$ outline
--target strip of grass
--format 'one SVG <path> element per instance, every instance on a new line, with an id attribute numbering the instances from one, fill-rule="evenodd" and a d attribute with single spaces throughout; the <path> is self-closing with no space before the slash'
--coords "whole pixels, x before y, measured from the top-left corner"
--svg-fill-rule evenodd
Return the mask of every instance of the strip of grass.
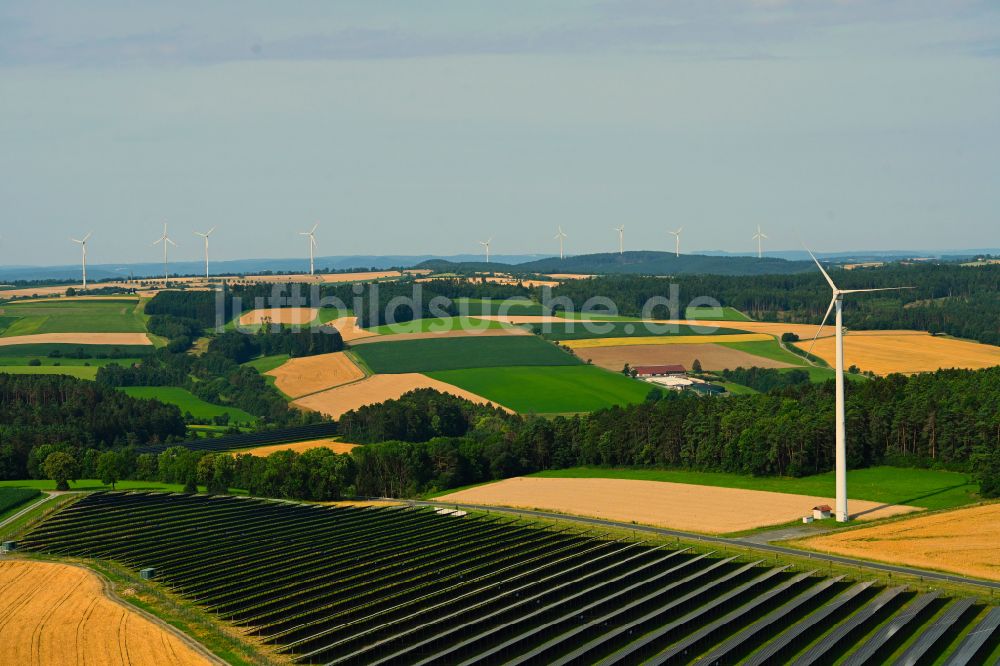
<path id="1" fill-rule="evenodd" d="M 0 366 L 0 373 L 27 375 L 64 375 L 86 380 L 95 380 L 98 368 L 93 366 L 89 367 L 84 366 L 64 365 L 57 366 L 51 365 L 34 366 L 24 365 L 14 365 L 10 366 Z"/>
<path id="2" fill-rule="evenodd" d="M 739 342 L 722 342 L 716 341 L 716 343 L 734 349 L 765 358 L 797 366 L 806 366 L 806 360 L 782 348 L 778 343 L 776 339 L 772 338 L 771 340 L 761 341 Z"/>
<path id="3" fill-rule="evenodd" d="M 172 492 L 179 492 L 183 490 L 183 484 L 170 484 L 152 481 L 140 481 L 124 480 L 118 482 L 115 486 L 117 490 L 160 490 Z M 47 479 L 30 479 L 26 480 L 0 480 L 0 488 L 28 488 L 43 491 L 55 491 L 55 481 Z M 103 484 L 99 479 L 81 479 L 69 482 L 71 491 L 86 491 L 109 490 L 111 486 Z"/>
<path id="4" fill-rule="evenodd" d="M 6 328 L 3 333 L 4 337 L 42 333 L 60 333 L 145 332 L 145 323 L 135 310 L 138 300 L 120 300 L 109 300 L 51 301 L 19 304 L 8 304 L 4 306 L 4 316 L 17 316 L 18 320 Z"/>
<path id="5" fill-rule="evenodd" d="M 710 307 L 689 307 L 685 309 L 685 319 L 702 320 L 741 321 L 752 321 L 750 317 L 731 307 L 714 308 Z"/>
<path id="6" fill-rule="evenodd" d="M 164 403 L 177 405 L 183 413 L 189 413 L 194 417 L 200 419 L 210 419 L 228 413 L 231 423 L 251 423 L 256 420 L 252 415 L 238 408 L 221 406 L 206 402 L 185 389 L 177 387 L 161 386 L 148 387 L 139 386 L 137 387 L 124 387 L 120 389 L 131 397 L 145 399 L 156 399 Z"/>
<path id="7" fill-rule="evenodd" d="M 27 366 L 37 360 L 40 366 L 91 366 L 95 368 L 113 364 L 127 366 L 139 362 L 140 358 L 104 359 L 89 358 L 85 359 L 58 357 L 54 357 L 3 356 L 4 349 L 0 346 L 0 366 Z"/>
<path id="8" fill-rule="evenodd" d="M 443 332 L 455 330 L 473 331 L 502 329 L 513 327 L 501 321 L 479 319 L 468 317 L 448 317 L 446 318 L 427 318 L 376 327 L 368 330 L 380 335 L 410 333 Z"/>
<path id="9" fill-rule="evenodd" d="M 894 504 L 904 504 L 931 509 L 953 508 L 978 501 L 978 486 L 970 481 L 965 474 L 947 471 L 880 466 L 848 471 L 849 496 L 854 499 Z M 633 468 L 576 467 L 560 470 L 550 470 L 531 475 L 550 478 L 611 478 L 671 482 L 829 497 L 835 496 L 835 476 L 833 472 L 798 478 L 788 477 L 758 477 L 727 473 Z"/>
<path id="10" fill-rule="evenodd" d="M 569 323 L 549 323 L 534 325 L 533 329 L 540 332 L 541 337 L 547 340 L 570 340 L 606 338 L 638 337 L 747 334 L 749 332 L 736 329 L 707 327 L 684 325 L 665 325 L 637 321 L 633 322 Z"/>
<path id="11" fill-rule="evenodd" d="M 356 346 L 353 351 L 373 372 L 388 374 L 508 366 L 559 366 L 580 365 L 579 359 L 550 343 L 533 336 L 505 336 L 473 337 L 446 337 L 374 343 Z"/>
<path id="12" fill-rule="evenodd" d="M 349 316 L 353 316 L 353 310 L 348 308 L 342 309 L 330 307 L 320 307 L 318 313 L 318 319 L 320 323 L 327 323 L 336 319 Z"/>
<path id="13" fill-rule="evenodd" d="M 552 414 L 563 414 L 587 412 L 618 405 L 641 403 L 651 391 L 651 385 L 594 366 L 577 365 L 557 367 L 500 367 L 428 372 L 428 376 L 465 389 L 521 413 Z"/>
<path id="14" fill-rule="evenodd" d="M 520 316 L 532 316 L 549 314 L 547 310 L 540 304 L 525 298 L 497 299 L 487 299 L 457 298 L 454 302 L 461 316 L 501 315 Z"/>
<path id="15" fill-rule="evenodd" d="M 289 360 L 290 356 L 286 354 L 277 354 L 279 355 L 264 356 L 245 362 L 242 365 L 256 369 L 261 375 L 280 366 Z"/>

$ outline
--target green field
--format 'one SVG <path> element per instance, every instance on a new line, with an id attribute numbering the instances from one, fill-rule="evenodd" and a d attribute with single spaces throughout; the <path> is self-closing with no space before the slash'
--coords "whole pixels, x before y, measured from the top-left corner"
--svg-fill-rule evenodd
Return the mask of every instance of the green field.
<path id="1" fill-rule="evenodd" d="M 579 359 L 550 343 L 533 336 L 470 336 L 466 337 L 446 337 L 373 343 L 355 346 L 352 351 L 375 373 L 401 373 L 506 366 L 557 366 L 580 365 Z"/>
<path id="2" fill-rule="evenodd" d="M 783 349 L 775 338 L 767 341 L 733 342 L 735 343 L 723 342 L 714 342 L 717 344 L 758 356 L 785 363 L 798 366 L 805 366 L 806 362 L 803 358 Z"/>
<path id="3" fill-rule="evenodd" d="M 500 367 L 442 371 L 424 373 L 431 377 L 470 391 L 519 412 L 545 414 L 588 412 L 607 407 L 642 402 L 650 392 L 651 385 L 594 366 L 577 365 L 549 367 Z"/>
<path id="4" fill-rule="evenodd" d="M 541 304 L 525 298 L 499 299 L 488 299 L 456 298 L 454 302 L 460 316 L 494 315 L 527 316 L 550 314 Z"/>
<path id="5" fill-rule="evenodd" d="M 728 307 L 717 308 L 707 307 L 689 307 L 685 309 L 685 319 L 706 320 L 737 321 L 752 321 L 751 318 L 734 308 Z"/>
<path id="6" fill-rule="evenodd" d="M 101 361 L 98 356 L 123 356 L 128 359 L 139 358 L 153 353 L 154 349 L 151 345 L 115 345 L 95 344 L 33 343 L 0 346 L 0 358 L 6 359 L 15 358 L 43 358 L 53 354 L 60 355 L 51 357 L 66 362 L 78 360 L 69 357 L 82 353 L 91 356 L 82 360 L 94 362 Z M 12 365 L 17 363 L 8 363 Z"/>
<path id="7" fill-rule="evenodd" d="M 376 327 L 369 330 L 380 335 L 409 333 L 442 332 L 457 330 L 485 330 L 511 328 L 511 325 L 499 321 L 478 319 L 467 317 L 449 317 L 445 318 L 427 318 Z"/>
<path id="8" fill-rule="evenodd" d="M 119 389 L 132 397 L 146 399 L 154 398 L 164 403 L 177 405 L 183 413 L 189 413 L 197 419 L 212 418 L 225 414 L 229 414 L 231 424 L 255 422 L 256 418 L 241 409 L 216 405 L 202 400 L 184 388 L 155 386 L 151 387 L 138 386 Z"/>
<path id="9" fill-rule="evenodd" d="M 279 354 L 275 355 L 258 357 L 242 364 L 242 365 L 256 369 L 259 373 L 263 374 L 280 366 L 289 360 L 290 356 L 287 354 Z"/>
<path id="10" fill-rule="evenodd" d="M 86 380 L 95 380 L 97 372 L 97 367 L 92 366 L 72 365 L 52 366 L 54 365 L 33 366 L 23 365 L 12 365 L 8 366 L 0 365 L 0 373 L 23 375 L 64 375 Z"/>
<path id="11" fill-rule="evenodd" d="M 107 332 L 145 332 L 145 325 L 138 307 L 139 299 L 131 300 L 95 300 L 30 302 L 21 304 L 9 303 L 2 306 L 3 317 L 17 317 L 16 321 L 7 326 L 1 336 L 6 337 L 44 333 Z"/>
<path id="12" fill-rule="evenodd" d="M 184 484 L 171 484 L 152 481 L 141 481 L 123 480 L 116 483 L 116 490 L 160 490 L 174 492 L 181 492 Z M 29 480 L 0 480 L 0 488 L 25 488 L 36 489 L 40 491 L 55 491 L 55 481 L 46 479 L 40 480 L 33 479 Z M 104 484 L 98 479 L 81 479 L 69 482 L 70 490 L 79 491 L 106 490 L 111 487 Z"/>
<path id="13" fill-rule="evenodd" d="M 571 340 L 601 338 L 694 335 L 710 334 L 715 335 L 744 334 L 748 331 L 728 328 L 717 328 L 685 325 L 681 324 L 669 327 L 650 323 L 648 326 L 642 322 L 608 322 L 597 323 L 564 323 L 560 322 L 554 323 L 537 324 L 531 327 L 537 331 L 541 331 L 541 337 L 547 340 Z"/>
<path id="14" fill-rule="evenodd" d="M 342 309 L 331 307 L 321 307 L 318 312 L 318 319 L 322 324 L 342 317 L 352 316 L 354 312 L 350 309 Z"/>
<path id="15" fill-rule="evenodd" d="M 951 508 L 979 501 L 976 493 L 978 486 L 970 482 L 966 474 L 944 471 L 882 466 L 848 471 L 849 498 L 893 504 L 906 504 L 931 509 Z M 800 478 L 784 477 L 756 477 L 725 473 L 684 471 L 632 468 L 606 468 L 579 467 L 540 472 L 532 476 L 555 478 L 606 478 L 644 480 L 694 484 L 827 497 L 835 497 L 835 478 L 833 472 Z"/>
<path id="16" fill-rule="evenodd" d="M 30 503 L 42 498 L 40 491 L 30 488 L 17 488 L 0 486 L 0 521 L 4 520 L 16 513 L 22 510 Z"/>

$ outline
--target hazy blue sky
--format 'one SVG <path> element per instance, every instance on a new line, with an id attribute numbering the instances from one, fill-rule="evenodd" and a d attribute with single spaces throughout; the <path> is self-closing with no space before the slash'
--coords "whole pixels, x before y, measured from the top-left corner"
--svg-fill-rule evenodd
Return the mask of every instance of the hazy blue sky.
<path id="1" fill-rule="evenodd" d="M 302 255 L 306 244 L 295 233 L 320 220 L 320 255 L 478 252 L 477 240 L 492 236 L 494 253 L 556 252 L 555 227 L 562 224 L 572 254 L 616 249 L 615 224 L 625 223 L 628 249 L 673 248 L 665 229 L 684 225 L 684 249 L 750 250 L 754 226 L 761 223 L 774 249 L 797 247 L 799 234 L 818 250 L 999 246 L 1000 233 L 1000 1 L 816 0 L 430 1 L 174 2 L 3 0 L 0 17 L 0 263 L 71 263 L 79 254 L 66 236 L 93 230 L 92 262 L 155 261 L 159 250 L 150 246 L 165 219 L 178 243 L 177 258 L 197 258 L 201 248 L 191 231 L 218 225 L 214 254 L 220 258 Z"/>

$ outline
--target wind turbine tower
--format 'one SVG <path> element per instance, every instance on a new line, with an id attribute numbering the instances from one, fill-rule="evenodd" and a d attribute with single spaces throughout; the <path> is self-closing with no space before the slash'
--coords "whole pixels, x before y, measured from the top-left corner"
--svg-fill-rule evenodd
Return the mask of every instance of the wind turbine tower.
<path id="1" fill-rule="evenodd" d="M 621 256 L 623 253 L 623 239 L 624 225 L 622 225 L 613 228 L 618 232 L 619 236 L 619 252 Z"/>
<path id="2" fill-rule="evenodd" d="M 88 240 L 91 236 L 93 232 L 90 232 L 81 239 L 75 239 L 71 238 L 72 241 L 79 244 L 82 250 L 82 287 L 85 292 L 87 288 L 87 247 L 86 245 Z"/>
<path id="3" fill-rule="evenodd" d="M 176 247 L 177 245 L 173 240 L 169 238 L 167 231 L 167 223 L 164 223 L 163 233 L 162 236 L 153 243 L 154 246 L 161 243 L 163 244 L 164 277 L 164 287 L 168 286 L 168 244 Z"/>
<path id="4" fill-rule="evenodd" d="M 835 451 L 836 521 L 846 523 L 849 519 L 847 492 L 846 420 L 845 413 L 843 336 L 842 317 L 842 297 L 847 294 L 907 289 L 913 287 L 900 287 L 842 290 L 838 288 L 810 250 L 808 251 L 832 290 L 832 300 L 809 348 L 810 353 L 832 309 L 836 308 L 835 319 L 836 333 L 835 348 L 836 364 Z"/>
<path id="5" fill-rule="evenodd" d="M 194 234 L 204 239 L 205 268 L 205 276 L 207 281 L 209 278 L 209 237 L 217 227 L 212 227 L 210 230 L 204 233 L 198 232 L 194 232 Z"/>
<path id="6" fill-rule="evenodd" d="M 318 228 L 318 221 L 311 230 L 307 232 L 299 232 L 301 233 L 298 235 L 309 236 L 309 274 L 314 276 L 314 251 L 317 245 L 317 242 L 315 236 L 316 229 Z"/>
<path id="7" fill-rule="evenodd" d="M 762 240 L 768 238 L 761 230 L 760 225 L 757 225 L 757 230 L 752 239 L 757 241 L 758 249 L 758 259 L 762 258 Z"/>
<path id="8" fill-rule="evenodd" d="M 564 252 L 563 248 L 564 240 L 567 236 L 559 225 L 558 232 L 554 238 L 559 241 L 560 255 L 560 260 L 564 259 Z"/>
<path id="9" fill-rule="evenodd" d="M 675 256 L 679 258 L 680 243 L 680 239 L 683 228 L 682 226 L 675 231 L 668 231 L 668 233 L 675 236 Z"/>
<path id="10" fill-rule="evenodd" d="M 486 263 L 490 263 L 490 244 L 492 241 L 492 237 L 486 241 L 482 241 L 478 242 L 485 248 L 485 253 Z"/>

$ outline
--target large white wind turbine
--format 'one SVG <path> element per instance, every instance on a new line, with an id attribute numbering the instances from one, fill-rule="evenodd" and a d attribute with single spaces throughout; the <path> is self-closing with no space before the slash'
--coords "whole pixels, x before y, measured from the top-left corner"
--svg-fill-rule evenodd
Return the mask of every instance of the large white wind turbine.
<path id="1" fill-rule="evenodd" d="M 623 239 L 624 225 L 622 225 L 613 228 L 618 232 L 619 236 L 619 251 L 620 255 L 623 254 Z"/>
<path id="2" fill-rule="evenodd" d="M 668 233 L 675 236 L 675 256 L 679 258 L 680 243 L 680 239 L 683 228 L 682 226 L 675 231 L 668 231 Z"/>
<path id="3" fill-rule="evenodd" d="M 760 225 L 757 225 L 757 230 L 752 239 L 757 241 L 758 249 L 758 259 L 762 258 L 762 240 L 769 238 L 764 234 L 762 233 Z"/>
<path id="4" fill-rule="evenodd" d="M 213 227 L 208 232 L 203 233 L 195 231 L 194 234 L 204 239 L 205 268 L 205 273 L 206 281 L 209 277 L 209 237 L 217 227 Z"/>
<path id="5" fill-rule="evenodd" d="M 484 246 L 485 250 L 486 263 L 490 263 L 490 245 L 493 239 L 491 238 L 487 240 L 478 242 L 483 246 Z"/>
<path id="6" fill-rule="evenodd" d="M 87 289 L 87 247 L 86 245 L 93 232 L 90 232 L 81 239 L 77 239 L 71 238 L 72 241 L 81 245 L 82 253 L 82 287 L 84 291 Z"/>
<path id="7" fill-rule="evenodd" d="M 844 384 L 843 330 L 842 323 L 842 298 L 845 294 L 907 289 L 913 287 L 899 287 L 864 289 L 842 290 L 838 288 L 811 251 L 807 250 L 831 288 L 833 296 L 829 306 L 809 348 L 810 353 L 832 309 L 836 308 L 835 320 L 836 332 L 835 348 L 836 366 L 835 450 L 836 520 L 840 522 L 847 522 L 849 518 L 847 499 L 846 426 Z"/>
<path id="8" fill-rule="evenodd" d="M 315 232 L 318 227 L 318 221 L 311 230 L 307 232 L 300 232 L 300 234 L 298 235 L 309 236 L 310 275 L 314 275 L 314 251 L 317 244 L 315 237 Z"/>
<path id="9" fill-rule="evenodd" d="M 168 286 L 168 244 L 178 246 L 173 240 L 168 237 L 167 230 L 167 223 L 164 223 L 163 233 L 162 236 L 153 243 L 154 246 L 161 243 L 163 244 L 164 278 L 164 287 Z"/>
<path id="10" fill-rule="evenodd" d="M 561 261 L 564 257 L 563 245 L 564 240 L 567 236 L 559 225 L 558 231 L 554 239 L 559 240 L 560 254 Z"/>

